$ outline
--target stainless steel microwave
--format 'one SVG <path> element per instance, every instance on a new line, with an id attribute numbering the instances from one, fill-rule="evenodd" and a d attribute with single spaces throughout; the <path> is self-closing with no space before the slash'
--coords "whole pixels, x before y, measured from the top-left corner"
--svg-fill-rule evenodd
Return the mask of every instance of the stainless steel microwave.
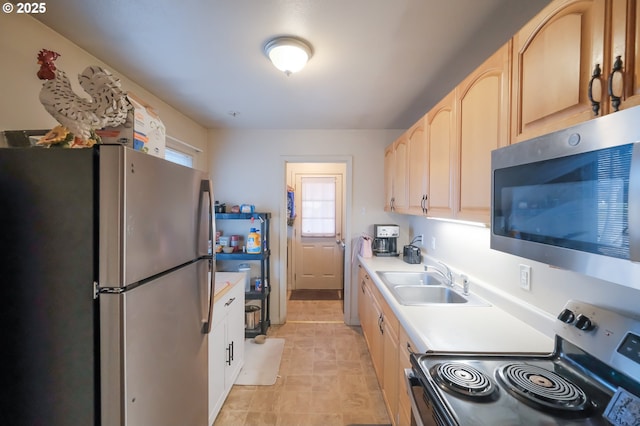
<path id="1" fill-rule="evenodd" d="M 496 150 L 492 152 L 492 189 L 491 248 L 632 287 L 640 287 L 633 280 L 639 281 L 640 274 L 640 247 L 640 106 L 585 122 L 569 128 Z"/>

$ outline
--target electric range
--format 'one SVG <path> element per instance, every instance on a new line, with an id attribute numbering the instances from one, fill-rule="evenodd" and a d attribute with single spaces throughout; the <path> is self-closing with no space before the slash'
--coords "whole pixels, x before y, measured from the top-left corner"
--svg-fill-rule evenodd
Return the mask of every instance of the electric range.
<path id="1" fill-rule="evenodd" d="M 414 424 L 447 426 L 464 425 L 492 426 L 511 425 L 543 426 L 560 425 L 603 425 L 640 426 L 640 318 L 578 301 L 571 300 L 556 319 L 554 352 L 546 355 L 527 353 L 439 353 L 411 354 L 412 369 L 405 372 L 412 402 L 412 420 Z"/>

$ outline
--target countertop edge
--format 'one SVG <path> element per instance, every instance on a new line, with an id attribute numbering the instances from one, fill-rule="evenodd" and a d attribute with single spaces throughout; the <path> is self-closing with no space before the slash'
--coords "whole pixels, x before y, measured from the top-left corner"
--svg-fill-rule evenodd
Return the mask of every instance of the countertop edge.
<path id="1" fill-rule="evenodd" d="M 237 272 L 215 272 L 215 280 L 214 299 L 214 303 L 223 297 L 233 287 L 239 283 L 244 281 L 245 273 Z"/>

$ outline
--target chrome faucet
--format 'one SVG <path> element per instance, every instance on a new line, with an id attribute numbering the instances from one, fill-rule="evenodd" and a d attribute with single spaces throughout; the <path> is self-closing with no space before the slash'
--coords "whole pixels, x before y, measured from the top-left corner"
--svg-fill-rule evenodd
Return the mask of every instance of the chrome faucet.
<path id="1" fill-rule="evenodd" d="M 453 275 L 450 269 L 444 262 L 438 261 L 438 263 L 444 267 L 444 271 L 440 270 L 440 269 L 433 266 L 425 265 L 424 268 L 426 272 L 430 268 L 437 272 L 438 273 L 446 280 L 446 284 L 451 287 L 455 286 L 454 285 L 454 282 Z"/>

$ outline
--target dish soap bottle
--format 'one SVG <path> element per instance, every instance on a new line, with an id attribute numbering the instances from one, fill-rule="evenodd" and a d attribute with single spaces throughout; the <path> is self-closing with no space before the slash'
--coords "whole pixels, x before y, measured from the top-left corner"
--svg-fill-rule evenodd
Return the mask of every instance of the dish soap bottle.
<path id="1" fill-rule="evenodd" d="M 261 238 L 259 233 L 258 233 L 256 228 L 251 228 L 247 240 L 246 248 L 247 253 L 252 254 L 257 254 L 261 252 Z"/>

